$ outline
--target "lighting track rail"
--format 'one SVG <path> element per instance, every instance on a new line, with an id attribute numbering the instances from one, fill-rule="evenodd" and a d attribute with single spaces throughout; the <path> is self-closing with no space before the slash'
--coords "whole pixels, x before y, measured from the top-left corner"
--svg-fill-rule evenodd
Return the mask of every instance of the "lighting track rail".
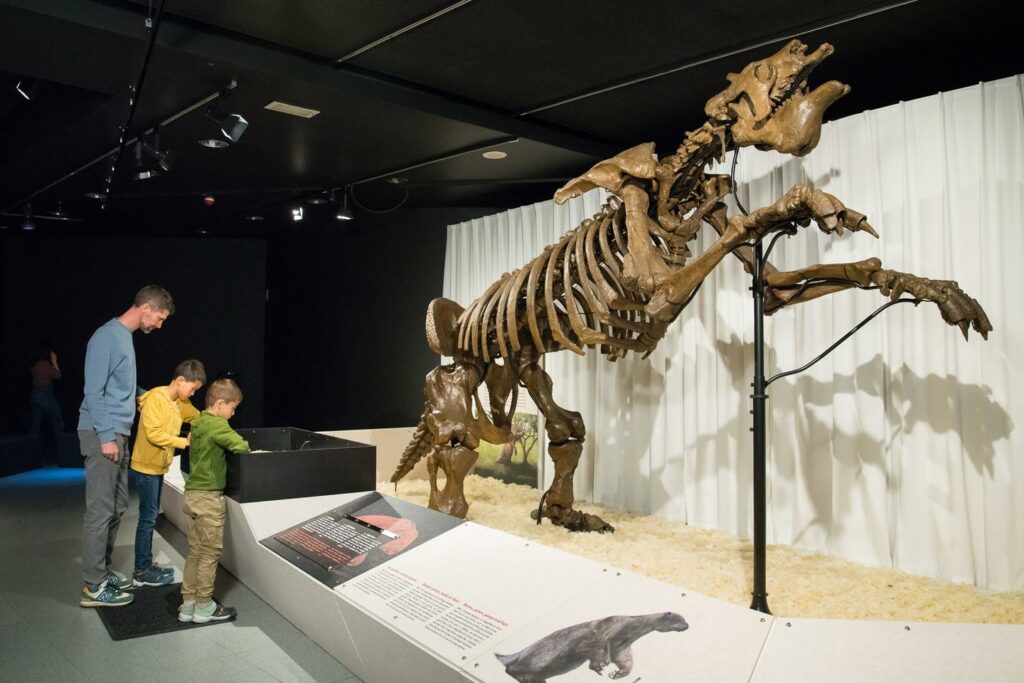
<path id="1" fill-rule="evenodd" d="M 237 82 L 233 80 L 222 88 L 193 102 L 182 109 L 175 112 L 152 127 L 147 129 L 136 136 L 125 140 L 124 146 L 131 145 L 143 138 L 213 101 L 223 97 L 237 86 Z M 119 142 L 118 145 L 85 163 L 57 179 L 10 204 L 4 208 L 2 212 L 11 211 L 27 203 L 36 197 L 84 171 L 118 153 L 122 146 Z"/>

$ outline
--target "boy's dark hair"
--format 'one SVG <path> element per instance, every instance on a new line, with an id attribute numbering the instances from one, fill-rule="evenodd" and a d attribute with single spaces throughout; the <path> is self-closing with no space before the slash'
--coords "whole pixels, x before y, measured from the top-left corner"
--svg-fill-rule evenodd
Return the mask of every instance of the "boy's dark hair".
<path id="1" fill-rule="evenodd" d="M 206 392 L 205 399 L 205 404 L 207 408 L 211 407 L 217 400 L 223 400 L 227 403 L 241 402 L 243 397 L 242 392 L 236 383 L 230 379 L 218 379 L 211 383 Z"/>
<path id="2" fill-rule="evenodd" d="M 135 297 L 133 304 L 135 306 L 140 306 L 148 303 L 153 310 L 164 310 L 173 315 L 175 309 L 172 296 L 167 290 L 160 286 L 155 284 L 148 285 L 139 290 Z"/>
<path id="3" fill-rule="evenodd" d="M 192 358 L 181 363 L 175 368 L 172 380 L 180 376 L 189 382 L 198 382 L 205 385 L 207 379 L 204 365 L 198 360 Z"/>

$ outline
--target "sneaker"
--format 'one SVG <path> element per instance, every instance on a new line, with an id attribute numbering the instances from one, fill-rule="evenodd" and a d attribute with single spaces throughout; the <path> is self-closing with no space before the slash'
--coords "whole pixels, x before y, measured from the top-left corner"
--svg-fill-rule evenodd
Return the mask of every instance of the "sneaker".
<path id="1" fill-rule="evenodd" d="M 134 600 L 134 596 L 117 588 L 109 582 L 104 582 L 96 592 L 89 591 L 87 586 L 83 586 L 80 601 L 80 606 L 85 607 L 117 607 L 130 604 Z"/>
<path id="2" fill-rule="evenodd" d="M 179 608 L 178 617 L 178 622 L 192 622 L 194 617 L 195 603 L 193 600 L 184 600 Z"/>
<path id="3" fill-rule="evenodd" d="M 225 621 L 233 619 L 237 616 L 237 611 L 235 608 L 225 607 L 213 601 L 195 606 L 192 619 L 196 623 L 206 623 L 212 621 Z"/>
<path id="4" fill-rule="evenodd" d="M 160 586 L 170 584 L 173 580 L 173 569 L 166 569 L 154 565 L 141 572 L 135 572 L 131 583 L 136 587 L 147 586 Z"/>
<path id="5" fill-rule="evenodd" d="M 118 590 L 124 590 L 132 587 L 132 579 L 121 573 L 113 570 L 109 570 L 104 580 Z"/>

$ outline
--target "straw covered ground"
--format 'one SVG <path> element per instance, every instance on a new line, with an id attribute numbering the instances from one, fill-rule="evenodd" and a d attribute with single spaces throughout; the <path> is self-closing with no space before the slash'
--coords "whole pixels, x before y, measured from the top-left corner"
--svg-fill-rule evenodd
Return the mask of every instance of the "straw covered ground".
<path id="1" fill-rule="evenodd" d="M 583 509 L 598 514 L 617 529 L 614 534 L 573 534 L 547 523 L 538 526 L 527 516 L 538 500 L 538 490 L 472 475 L 466 479 L 466 495 L 470 503 L 468 520 L 714 597 L 747 607 L 750 603 L 752 551 L 751 540 L 647 516 L 586 504 Z M 768 546 L 768 602 L 774 614 L 788 617 L 946 622 L 1024 623 L 1024 592 L 990 593 L 972 587 L 911 575 L 896 570 L 865 567 L 849 561 L 817 553 L 804 553 L 785 546 Z M 393 484 L 379 483 L 380 492 L 426 506 L 429 487 L 425 480 L 402 480 L 396 495 Z"/>

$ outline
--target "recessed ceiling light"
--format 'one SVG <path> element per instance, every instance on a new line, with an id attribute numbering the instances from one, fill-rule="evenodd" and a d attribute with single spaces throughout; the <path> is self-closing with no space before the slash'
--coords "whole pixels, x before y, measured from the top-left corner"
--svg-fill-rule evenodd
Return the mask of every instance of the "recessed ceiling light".
<path id="1" fill-rule="evenodd" d="M 396 185 L 408 183 L 408 179 L 407 178 L 395 176 L 396 177 L 391 177 L 386 180 L 387 183 Z"/>
<path id="2" fill-rule="evenodd" d="M 200 235 L 206 235 L 210 233 L 210 229 L 200 228 L 195 231 L 195 232 Z"/>
<path id="3" fill-rule="evenodd" d="M 482 156 L 487 159 L 495 160 L 504 159 L 509 155 L 506 152 L 498 150 L 491 150 L 482 153 Z"/>
<path id="4" fill-rule="evenodd" d="M 265 219 L 262 215 L 254 214 L 246 216 L 246 220 L 253 221 L 261 221 Z"/>
<path id="5" fill-rule="evenodd" d="M 97 192 L 85 192 L 84 196 L 91 199 L 100 200 L 105 199 L 107 195 L 105 193 Z"/>
<path id="6" fill-rule="evenodd" d="M 315 195 L 317 196 L 310 197 L 306 199 L 306 202 L 313 205 L 322 205 L 328 203 L 328 199 L 321 195 Z"/>
<path id="7" fill-rule="evenodd" d="M 200 139 L 199 144 L 205 147 L 217 149 L 227 148 L 230 145 L 227 141 L 214 138 L 210 138 L 208 139 Z"/>

